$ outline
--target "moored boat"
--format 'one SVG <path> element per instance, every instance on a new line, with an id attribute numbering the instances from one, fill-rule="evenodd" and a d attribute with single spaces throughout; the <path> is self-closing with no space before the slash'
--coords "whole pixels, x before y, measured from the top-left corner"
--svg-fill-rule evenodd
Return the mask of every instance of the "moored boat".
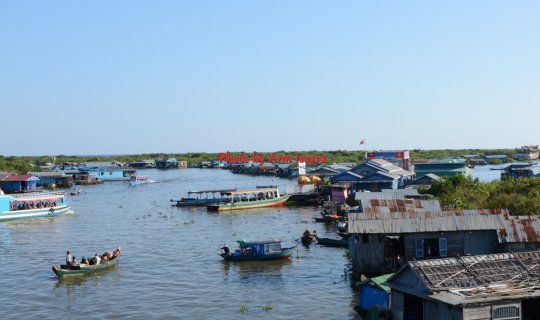
<path id="1" fill-rule="evenodd" d="M 333 247 L 348 248 L 348 241 L 346 240 L 337 239 L 325 238 L 321 238 L 317 236 L 315 236 L 316 239 L 318 244 L 320 245 Z"/>
<path id="2" fill-rule="evenodd" d="M 224 198 L 221 203 L 206 206 L 209 211 L 221 211 L 236 210 L 258 208 L 283 206 L 290 196 L 281 196 L 278 188 L 259 188 L 254 190 L 236 191 L 232 191 L 223 193 Z"/>
<path id="3" fill-rule="evenodd" d="M 294 254 L 294 250 L 298 244 L 287 248 L 283 248 L 280 240 L 276 240 L 252 242 L 244 240 L 238 240 L 239 248 L 230 254 L 227 247 L 222 248 L 222 249 L 226 248 L 224 253 L 219 254 L 227 261 L 243 261 L 266 260 L 283 259 L 288 258 Z"/>
<path id="4" fill-rule="evenodd" d="M 149 181 L 147 176 L 139 176 L 133 175 L 132 177 L 131 175 L 129 182 L 131 186 L 134 186 L 148 183 Z"/>
<path id="5" fill-rule="evenodd" d="M 4 221 L 28 218 L 49 217 L 57 216 L 65 213 L 69 211 L 71 206 L 67 204 L 65 196 L 66 196 L 66 192 L 30 192 L 32 193 L 12 194 L 7 194 L 0 193 L 0 221 Z"/>
<path id="6" fill-rule="evenodd" d="M 79 263 L 75 265 L 67 266 L 69 265 L 53 265 L 52 270 L 60 280 L 64 277 L 87 275 L 97 273 L 108 269 L 116 265 L 118 262 L 122 249 L 123 248 L 119 247 L 113 252 L 108 252 L 101 256 L 102 261 L 98 264 L 91 264 L 89 260 L 88 263 Z M 106 261 L 103 260 L 107 257 Z"/>
<path id="7" fill-rule="evenodd" d="M 222 194 L 229 192 L 236 191 L 236 187 L 235 189 L 223 189 L 207 190 L 187 191 L 187 198 L 182 198 L 179 200 L 170 200 L 172 201 L 177 203 L 173 205 L 178 207 L 191 206 L 204 206 L 221 203 L 222 199 Z"/>

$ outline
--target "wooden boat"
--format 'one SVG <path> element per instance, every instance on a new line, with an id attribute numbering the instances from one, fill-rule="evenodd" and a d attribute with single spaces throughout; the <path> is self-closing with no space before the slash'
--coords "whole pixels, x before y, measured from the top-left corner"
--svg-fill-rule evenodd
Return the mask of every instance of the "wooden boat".
<path id="1" fill-rule="evenodd" d="M 209 211 L 219 211 L 236 210 L 269 207 L 283 206 L 289 197 L 280 195 L 278 188 L 260 188 L 260 189 L 241 191 L 234 191 L 223 193 L 224 197 L 223 201 L 220 203 L 206 206 Z"/>
<path id="2" fill-rule="evenodd" d="M 149 182 L 148 177 L 146 176 L 138 176 L 132 175 L 129 181 L 129 182 L 131 186 L 135 186 L 145 184 Z"/>
<path id="3" fill-rule="evenodd" d="M 327 215 L 323 215 L 320 217 L 315 217 L 315 220 L 318 222 L 332 222 L 343 221 L 345 220 L 345 216 L 334 214 L 325 214 Z"/>
<path id="4" fill-rule="evenodd" d="M 188 196 L 179 200 L 170 200 L 172 201 L 177 203 L 173 205 L 178 207 L 191 206 L 204 206 L 221 203 L 222 199 L 222 194 L 230 192 L 236 191 L 236 187 L 235 189 L 222 189 L 208 190 L 188 191 L 187 194 Z"/>
<path id="5" fill-rule="evenodd" d="M 316 236 L 315 235 L 316 241 L 317 239 L 318 244 L 325 246 L 336 247 L 345 248 L 349 248 L 348 241 L 344 240 L 333 239 L 329 238 L 320 238 Z"/>
<path id="6" fill-rule="evenodd" d="M 251 242 L 243 240 L 238 240 L 239 246 L 240 248 L 231 253 L 221 253 L 220 256 L 224 258 L 225 261 L 246 261 L 263 260 L 286 259 L 293 255 L 294 251 L 298 244 L 297 244 L 292 247 L 282 248 L 280 240 L 275 240 L 255 242 Z"/>
<path id="7" fill-rule="evenodd" d="M 71 196 L 76 196 L 81 194 L 82 193 L 81 189 L 76 189 L 78 190 L 72 191 L 70 193 Z"/>
<path id="8" fill-rule="evenodd" d="M 32 193 L 14 194 L 6 195 L 0 192 L 0 221 L 14 220 L 18 219 L 44 217 L 54 217 L 65 213 L 70 210 L 71 206 L 67 204 L 65 197 L 67 193 L 63 192 L 30 192 Z"/>
<path id="9" fill-rule="evenodd" d="M 104 262 L 103 260 L 99 265 L 81 264 L 75 266 L 59 265 L 61 266 L 55 265 L 52 268 L 52 270 L 60 280 L 64 277 L 80 276 L 87 275 L 97 273 L 108 269 L 116 265 L 118 262 L 122 249 L 123 248 L 119 247 L 112 253 L 110 260 Z"/>

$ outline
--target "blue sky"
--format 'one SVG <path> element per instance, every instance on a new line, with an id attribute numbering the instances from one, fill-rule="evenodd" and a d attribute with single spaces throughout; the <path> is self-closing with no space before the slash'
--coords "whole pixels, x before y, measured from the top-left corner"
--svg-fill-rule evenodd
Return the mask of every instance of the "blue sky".
<path id="1" fill-rule="evenodd" d="M 419 148 L 425 149 L 510 147 L 539 142 L 540 138 L 540 26 L 539 1 L 114 1 L 1 1 L 0 6 L 0 106 L 2 113 L 0 155 L 78 154 L 128 154 L 149 152 L 318 150 L 359 149 L 358 141 L 365 137 L 368 149 Z"/>

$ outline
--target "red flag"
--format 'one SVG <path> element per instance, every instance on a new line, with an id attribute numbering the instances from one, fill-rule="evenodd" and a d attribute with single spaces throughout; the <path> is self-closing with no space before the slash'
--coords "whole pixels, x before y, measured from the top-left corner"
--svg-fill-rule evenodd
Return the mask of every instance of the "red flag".
<path id="1" fill-rule="evenodd" d="M 360 145 L 364 144 L 365 143 L 365 139 L 362 139 L 359 144 Z"/>

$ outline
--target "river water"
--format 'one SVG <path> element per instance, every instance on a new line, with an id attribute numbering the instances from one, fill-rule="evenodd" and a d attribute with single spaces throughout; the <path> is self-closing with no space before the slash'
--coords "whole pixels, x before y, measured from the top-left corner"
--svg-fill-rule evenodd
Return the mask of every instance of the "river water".
<path id="1" fill-rule="evenodd" d="M 58 217 L 0 223 L 0 265 L 2 272 L 0 279 L 0 319 L 40 318 L 45 319 L 245 319 L 354 319 L 356 296 L 343 272 L 347 262 L 342 249 L 313 246 L 306 248 L 299 244 L 297 253 L 291 260 L 271 262 L 225 263 L 218 254 L 226 242 L 233 250 L 237 239 L 259 240 L 282 239 L 285 245 L 294 243 L 306 228 L 315 229 L 321 236 L 336 237 L 332 228 L 312 221 L 318 214 L 318 208 L 268 208 L 221 214 L 208 213 L 205 208 L 173 208 L 169 200 L 184 195 L 187 190 L 236 187 L 247 190 L 258 185 L 274 184 L 282 187 L 295 181 L 274 178 L 236 175 L 224 170 L 185 169 L 164 171 L 139 169 L 138 174 L 148 175 L 155 183 L 133 187 L 122 181 L 82 187 L 84 194 L 71 200 L 79 201 L 73 208 L 75 213 Z M 117 267 L 101 274 L 70 281 L 58 281 L 51 270 L 53 263 L 63 261 L 68 248 L 78 258 L 113 249 L 122 245 L 123 251 Z M 241 312 L 242 304 L 248 310 Z"/>

